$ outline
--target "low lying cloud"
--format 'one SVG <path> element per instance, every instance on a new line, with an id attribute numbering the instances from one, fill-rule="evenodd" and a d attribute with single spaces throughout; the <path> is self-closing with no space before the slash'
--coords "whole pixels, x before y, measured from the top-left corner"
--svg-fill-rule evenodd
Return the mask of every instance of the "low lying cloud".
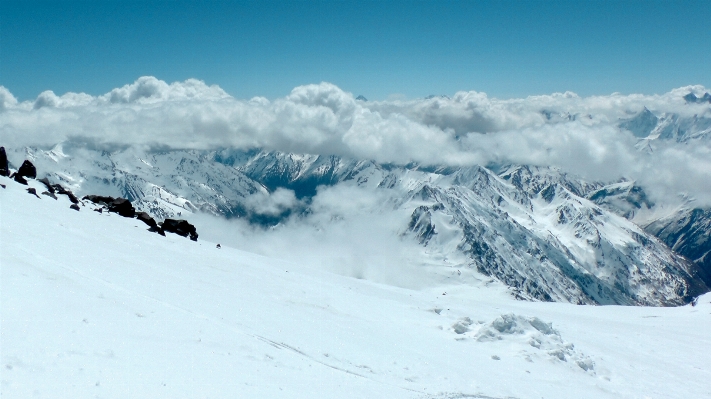
<path id="1" fill-rule="evenodd" d="M 191 222 L 200 227 L 201 239 L 214 242 L 270 257 L 356 278 L 409 288 L 421 288 L 430 286 L 440 281 L 443 272 L 452 272 L 448 269 L 443 271 L 442 264 L 427 258 L 424 249 L 413 240 L 401 237 L 401 229 L 406 226 L 409 214 L 388 208 L 383 200 L 392 194 L 382 190 L 365 190 L 345 183 L 336 187 L 320 187 L 310 207 L 312 211 L 305 215 L 294 215 L 275 227 L 263 228 L 250 224 L 242 219 L 226 219 L 204 214 L 191 215 Z"/>
<path id="2" fill-rule="evenodd" d="M 296 197 L 294 191 L 282 188 L 277 188 L 274 192 L 270 193 L 259 192 L 245 198 L 243 205 L 248 208 L 251 212 L 261 215 L 274 216 L 280 216 L 286 212 L 299 207 L 300 202 Z"/>
<path id="3" fill-rule="evenodd" d="M 328 82 L 296 87 L 288 96 L 271 101 L 261 97 L 245 100 L 235 99 L 218 87 L 195 79 L 170 84 L 152 77 L 144 77 L 100 96 L 72 92 L 59 96 L 51 91 L 42 92 L 34 101 L 18 102 L 6 88 L 0 86 L 0 127 L 1 145 L 14 147 L 29 146 L 49 147 L 64 141 L 83 143 L 94 148 L 112 149 L 133 146 L 146 150 L 184 149 L 259 148 L 299 153 L 329 154 L 381 162 L 462 165 L 498 163 L 520 163 L 557 167 L 589 179 L 609 181 L 624 177 L 636 179 L 648 189 L 667 195 L 684 192 L 711 203 L 709 184 L 709 140 L 697 140 L 692 144 L 658 141 L 640 151 L 638 139 L 618 126 L 620 120 L 629 119 L 646 108 L 659 116 L 672 113 L 687 118 L 711 118 L 711 105 L 707 103 L 687 103 L 683 97 L 690 92 L 700 97 L 708 90 L 701 86 L 688 86 L 658 95 L 624 95 L 617 93 L 606 96 L 580 97 L 570 92 L 516 99 L 498 100 L 479 92 L 459 92 L 450 97 L 369 102 L 356 100 L 353 95 Z M 279 212 L 280 204 L 295 200 L 282 193 L 264 211 Z"/>

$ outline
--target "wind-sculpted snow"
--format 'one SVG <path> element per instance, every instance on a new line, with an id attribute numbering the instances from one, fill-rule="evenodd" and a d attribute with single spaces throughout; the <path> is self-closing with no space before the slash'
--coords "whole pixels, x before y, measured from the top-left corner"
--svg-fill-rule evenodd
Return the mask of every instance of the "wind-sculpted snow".
<path id="1" fill-rule="evenodd" d="M 130 149 L 111 153 L 70 146 L 58 146 L 48 152 L 36 149 L 9 153 L 13 162 L 27 155 L 42 169 L 80 194 L 93 193 L 124 196 L 134 202 L 136 208 L 159 218 L 184 216 L 199 212 L 275 227 L 272 233 L 308 237 L 313 229 L 329 231 L 337 221 L 379 229 L 392 238 L 388 251 L 398 254 L 408 241 L 424 246 L 435 263 L 447 258 L 458 268 L 470 269 L 508 285 L 513 296 L 521 299 L 585 304 L 680 305 L 708 289 L 698 266 L 675 254 L 661 241 L 623 217 L 624 206 L 642 195 L 628 182 L 609 184 L 588 182 L 555 169 L 520 166 L 501 167 L 498 172 L 479 166 L 459 168 L 382 165 L 374 162 L 350 160 L 337 157 L 270 152 L 225 150 L 217 152 L 183 151 L 143 152 Z M 371 241 L 359 235 L 372 233 L 354 229 L 348 242 Z M 273 235 L 255 230 L 255 235 L 267 244 Z M 321 244 L 314 242 L 302 246 L 319 248 Z M 387 263 L 377 263 L 379 268 L 388 267 Z"/>
<path id="2" fill-rule="evenodd" d="M 463 340 L 472 339 L 481 343 L 492 343 L 510 345 L 518 345 L 522 347 L 530 346 L 520 351 L 519 355 L 529 362 L 533 363 L 537 360 L 568 362 L 593 375 L 595 374 L 594 368 L 595 360 L 577 351 L 572 343 L 563 340 L 559 331 L 552 327 L 552 323 L 548 323 L 536 317 L 526 317 L 514 314 L 503 314 L 487 324 L 482 321 L 475 322 L 469 317 L 460 318 L 452 327 L 453 332 L 458 335 L 457 340 Z"/>

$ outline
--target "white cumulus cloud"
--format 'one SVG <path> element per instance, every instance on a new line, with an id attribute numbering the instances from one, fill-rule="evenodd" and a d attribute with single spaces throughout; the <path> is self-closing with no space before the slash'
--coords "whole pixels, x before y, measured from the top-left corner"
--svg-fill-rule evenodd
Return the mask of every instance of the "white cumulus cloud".
<path id="1" fill-rule="evenodd" d="M 708 189 L 710 140 L 695 140 L 692 144 L 656 141 L 644 150 L 639 150 L 638 139 L 618 126 L 620 121 L 631 118 L 646 108 L 658 116 L 675 114 L 682 118 L 711 118 L 711 104 L 688 104 L 683 97 L 690 92 L 700 97 L 709 90 L 701 86 L 688 86 L 657 95 L 624 94 L 584 97 L 569 92 L 515 99 L 496 99 L 479 92 L 458 92 L 451 97 L 367 102 L 355 100 L 353 95 L 330 83 L 296 86 L 288 96 L 271 101 L 261 97 L 245 100 L 233 98 L 218 86 L 191 79 L 181 82 L 167 83 L 153 77 L 143 77 L 134 82 L 99 96 L 71 92 L 60 96 L 50 91 L 43 92 L 33 101 L 18 102 L 6 88 L 0 86 L 0 145 L 50 147 L 62 141 L 83 142 L 95 148 L 139 147 L 145 149 L 184 149 L 263 148 L 288 152 L 338 155 L 381 162 L 461 165 L 497 163 L 521 163 L 560 167 L 567 171 L 592 179 L 609 181 L 624 177 L 632 178 L 660 193 L 686 193 L 711 203 L 711 189 Z"/>

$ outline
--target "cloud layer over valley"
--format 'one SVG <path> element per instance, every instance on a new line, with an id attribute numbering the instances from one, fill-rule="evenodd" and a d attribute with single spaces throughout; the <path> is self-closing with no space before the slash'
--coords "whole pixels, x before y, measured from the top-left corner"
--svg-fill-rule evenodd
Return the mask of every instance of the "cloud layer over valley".
<path id="1" fill-rule="evenodd" d="M 708 89 L 701 86 L 688 86 L 658 95 L 612 95 L 583 98 L 569 92 L 500 101 L 478 92 L 458 92 L 450 98 L 441 96 L 403 101 L 366 102 L 328 82 L 296 87 L 288 96 L 271 101 L 261 97 L 244 100 L 235 99 L 218 87 L 194 79 L 169 84 L 152 77 L 143 77 L 134 82 L 97 97 L 81 93 L 69 93 L 59 96 L 51 91 L 42 92 L 34 101 L 18 102 L 10 91 L 0 85 L 0 134 L 5 147 L 37 146 L 49 147 L 64 141 L 83 143 L 93 148 L 110 149 L 136 146 L 145 150 L 182 149 L 260 148 L 296 153 L 329 154 L 384 163 L 418 163 L 430 165 L 484 165 L 510 163 L 557 167 L 587 179 L 613 181 L 623 177 L 637 180 L 655 198 L 686 193 L 700 201 L 711 202 L 711 191 L 707 183 L 711 173 L 711 141 L 704 136 L 693 140 L 648 140 L 619 127 L 621 121 L 632 119 L 646 109 L 660 119 L 669 114 L 680 120 L 708 121 L 711 117 L 711 105 L 707 102 L 689 102 L 683 97 L 692 92 L 700 99 Z"/>

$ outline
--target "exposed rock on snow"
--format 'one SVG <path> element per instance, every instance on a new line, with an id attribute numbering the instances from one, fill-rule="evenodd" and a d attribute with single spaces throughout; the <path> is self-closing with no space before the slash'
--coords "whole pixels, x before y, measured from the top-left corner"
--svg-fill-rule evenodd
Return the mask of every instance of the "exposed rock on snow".
<path id="1" fill-rule="evenodd" d="M 145 212 L 137 212 L 136 214 L 136 218 L 141 221 L 145 223 L 150 227 L 154 229 L 158 229 L 158 227 L 157 223 L 150 215 Z"/>
<path id="2" fill-rule="evenodd" d="M 43 184 L 44 184 L 47 189 L 48 192 L 53 194 L 55 193 L 55 189 L 50 182 L 47 177 L 43 177 L 45 178 L 37 179 L 37 180 Z"/>
<path id="3" fill-rule="evenodd" d="M 37 175 L 37 172 L 35 167 L 32 162 L 28 161 L 30 160 L 25 160 L 20 167 L 16 173 L 20 176 L 34 179 Z"/>
<path id="4" fill-rule="evenodd" d="M 160 224 L 161 229 L 165 232 L 169 232 L 177 234 L 185 237 L 189 236 L 190 240 L 197 241 L 198 235 L 195 226 L 184 220 L 165 219 L 165 221 Z"/>
<path id="5" fill-rule="evenodd" d="M 61 185 L 59 184 L 54 184 L 50 186 L 53 188 L 53 193 L 56 193 L 62 195 L 66 195 L 73 204 L 78 204 L 79 202 L 78 198 L 73 194 L 73 192 L 67 189 Z"/>
<path id="6" fill-rule="evenodd" d="M 36 189 L 31 187 L 32 188 L 28 188 L 27 191 L 28 193 L 33 195 L 37 197 L 37 198 L 41 198 L 37 195 Z"/>
<path id="7" fill-rule="evenodd" d="M 13 175 L 14 181 L 16 181 L 16 182 L 24 185 L 28 185 L 28 183 L 26 179 L 22 176 L 16 173 L 14 174 Z"/>
<path id="8" fill-rule="evenodd" d="M 124 198 L 115 198 L 107 196 L 92 195 L 88 195 L 82 198 L 91 201 L 96 204 L 102 204 L 106 206 L 110 212 L 118 213 L 121 216 L 131 218 L 135 216 L 136 212 L 133 206 L 130 201 Z"/>
<path id="9" fill-rule="evenodd" d="M 9 176 L 9 166 L 7 156 L 5 149 L 5 148 L 0 146 L 0 176 Z"/>

